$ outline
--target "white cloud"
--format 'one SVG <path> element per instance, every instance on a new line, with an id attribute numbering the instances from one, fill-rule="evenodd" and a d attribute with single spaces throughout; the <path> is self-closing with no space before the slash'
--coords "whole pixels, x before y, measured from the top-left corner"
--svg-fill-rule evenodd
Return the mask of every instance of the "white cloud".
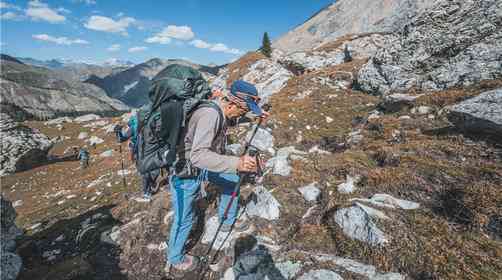
<path id="1" fill-rule="evenodd" d="M 154 36 L 146 39 L 145 42 L 150 43 L 168 44 L 171 42 L 171 38 L 168 37 Z"/>
<path id="2" fill-rule="evenodd" d="M 230 48 L 224 44 L 222 43 L 218 43 L 214 44 L 208 43 L 202 40 L 197 39 L 192 41 L 189 44 L 196 47 L 196 48 L 209 49 L 210 51 L 217 52 L 221 52 L 238 55 L 243 53 L 242 51 L 234 48 Z"/>
<path id="3" fill-rule="evenodd" d="M 128 52 L 133 53 L 137 52 L 141 52 L 146 50 L 149 48 L 145 47 L 141 46 L 142 47 L 137 46 L 139 47 L 133 47 L 128 49 Z"/>
<path id="4" fill-rule="evenodd" d="M 32 35 L 33 38 L 37 40 L 45 41 L 55 43 L 61 45 L 84 44 L 89 44 L 89 42 L 85 40 L 81 39 L 70 39 L 66 37 L 55 37 L 45 34 L 35 34 L 37 35 Z"/>
<path id="5" fill-rule="evenodd" d="M 6 2 L 0 2 L 0 9 L 11 9 L 19 11 L 23 10 L 18 6 L 14 5 L 13 5 Z"/>
<path id="6" fill-rule="evenodd" d="M 71 11 L 63 7 L 60 7 L 56 10 L 59 12 L 68 14 L 72 12 Z"/>
<path id="7" fill-rule="evenodd" d="M 176 39 L 185 41 L 190 40 L 195 36 L 193 32 L 189 26 L 180 26 L 170 25 L 166 27 L 161 31 L 153 36 L 146 39 L 145 42 L 150 43 L 154 43 L 167 44 L 171 42 L 171 39 Z"/>
<path id="8" fill-rule="evenodd" d="M 73 0 L 73 2 L 78 3 L 84 3 L 88 5 L 95 5 L 96 3 L 96 1 L 94 0 Z"/>
<path id="9" fill-rule="evenodd" d="M 202 40 L 197 39 L 192 41 L 188 44 L 195 46 L 196 48 L 200 48 L 205 49 L 210 48 L 212 45 Z"/>
<path id="10" fill-rule="evenodd" d="M 23 19 L 23 16 L 10 11 L 0 15 L 0 19 L 3 20 L 19 20 Z"/>
<path id="11" fill-rule="evenodd" d="M 36 20 L 42 20 L 47 21 L 51 23 L 60 23 L 65 21 L 66 20 L 65 16 L 64 16 L 60 14 L 56 11 L 52 9 L 46 4 L 37 0 L 33 0 L 28 3 L 28 7 L 26 11 L 26 15 L 30 17 L 31 19 Z"/>
<path id="12" fill-rule="evenodd" d="M 127 36 L 127 28 L 136 22 L 135 18 L 128 17 L 122 18 L 118 20 L 114 20 L 114 19 L 103 16 L 97 16 L 95 15 L 90 17 L 88 21 L 83 25 L 88 29 L 106 32 L 115 33 L 120 33 Z"/>
<path id="13" fill-rule="evenodd" d="M 106 49 L 111 52 L 118 51 L 120 50 L 121 46 L 120 44 L 115 44 L 111 45 L 111 46 Z"/>

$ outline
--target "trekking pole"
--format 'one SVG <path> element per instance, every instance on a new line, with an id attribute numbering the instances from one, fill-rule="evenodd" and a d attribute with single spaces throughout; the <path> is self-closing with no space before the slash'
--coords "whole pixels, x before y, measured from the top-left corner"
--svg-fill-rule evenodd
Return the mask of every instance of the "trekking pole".
<path id="1" fill-rule="evenodd" d="M 126 182 L 124 164 L 122 149 L 122 143 L 121 143 L 118 135 L 117 134 L 117 139 L 119 146 L 119 150 L 121 162 L 122 178 L 123 183 L 124 187 L 125 189 L 127 185 Z"/>
<path id="2" fill-rule="evenodd" d="M 224 212 L 223 217 L 219 224 L 215 234 L 203 259 L 204 260 L 209 260 L 212 262 L 216 254 L 213 258 L 209 258 L 212 249 L 225 220 L 228 218 L 228 214 L 229 210 L 239 191 L 241 183 L 245 175 L 241 172 L 239 172 L 239 179 L 232 192 L 230 200 L 227 205 Z M 260 119 L 252 134 L 250 138 L 246 144 L 242 155 L 246 155 L 257 132 L 262 123 L 263 119 L 264 118 L 260 118 Z M 207 267 L 209 266 L 209 261 L 206 266 L 203 261 L 201 274 L 199 279 L 203 280 L 205 275 L 207 271 Z M 228 233 L 229 236 L 231 234 L 231 230 Z"/>

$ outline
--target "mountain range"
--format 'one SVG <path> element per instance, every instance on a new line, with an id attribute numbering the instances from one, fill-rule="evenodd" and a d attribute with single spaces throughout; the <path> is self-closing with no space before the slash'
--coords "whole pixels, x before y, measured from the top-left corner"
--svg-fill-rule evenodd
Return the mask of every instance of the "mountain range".
<path id="1" fill-rule="evenodd" d="M 69 115 L 82 114 L 88 112 L 98 112 L 106 114 L 128 110 L 130 108 L 120 101 L 109 97 L 102 89 L 91 84 L 81 82 L 77 79 L 72 78 L 68 79 L 68 75 L 62 75 L 60 71 L 52 70 L 47 68 L 25 64 L 18 59 L 7 55 L 1 55 L 0 60 L 2 68 L 0 75 L 0 104 L 3 111 L 22 119 L 31 117 L 44 118 L 49 118 L 61 115 Z"/>
<path id="2" fill-rule="evenodd" d="M 96 75 L 92 75 L 84 82 L 96 85 L 104 90 L 110 97 L 119 99 L 129 106 L 134 107 L 139 107 L 148 102 L 147 92 L 151 85 L 151 79 L 156 76 L 159 72 L 167 66 L 173 64 L 180 64 L 190 66 L 201 71 L 207 80 L 213 79 L 218 73 L 220 67 L 216 66 L 206 66 L 193 63 L 185 60 L 177 59 L 164 59 L 154 58 L 140 64 L 138 64 L 123 71 L 116 72 L 104 77 L 100 77 Z"/>

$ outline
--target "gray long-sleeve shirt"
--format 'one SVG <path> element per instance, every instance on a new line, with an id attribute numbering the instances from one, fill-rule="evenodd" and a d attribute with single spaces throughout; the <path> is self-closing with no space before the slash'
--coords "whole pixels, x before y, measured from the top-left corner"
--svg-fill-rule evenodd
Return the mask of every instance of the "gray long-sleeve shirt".
<path id="1" fill-rule="evenodd" d="M 202 107 L 193 112 L 186 129 L 185 134 L 183 137 L 185 158 L 191 161 L 192 166 L 202 169 L 206 169 L 213 172 L 236 173 L 239 161 L 239 157 L 224 155 L 225 150 L 227 125 L 225 120 L 220 121 L 220 115 L 215 108 L 207 107 Z M 218 127 L 222 122 L 223 126 L 218 133 Z M 215 102 L 217 105 L 221 107 L 221 103 Z"/>

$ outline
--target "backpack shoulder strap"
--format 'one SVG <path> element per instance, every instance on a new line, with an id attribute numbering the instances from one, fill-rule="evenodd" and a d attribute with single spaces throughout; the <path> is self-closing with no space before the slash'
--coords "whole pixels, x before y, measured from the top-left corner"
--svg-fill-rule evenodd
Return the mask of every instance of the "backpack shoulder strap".
<path id="1" fill-rule="evenodd" d="M 219 121 L 217 129 L 217 133 L 219 133 L 223 127 L 224 125 L 225 117 L 222 110 L 219 105 L 212 101 L 206 100 L 202 101 L 201 101 L 199 105 L 195 108 L 197 109 L 202 108 L 212 108 L 218 112 L 219 116 Z"/>

